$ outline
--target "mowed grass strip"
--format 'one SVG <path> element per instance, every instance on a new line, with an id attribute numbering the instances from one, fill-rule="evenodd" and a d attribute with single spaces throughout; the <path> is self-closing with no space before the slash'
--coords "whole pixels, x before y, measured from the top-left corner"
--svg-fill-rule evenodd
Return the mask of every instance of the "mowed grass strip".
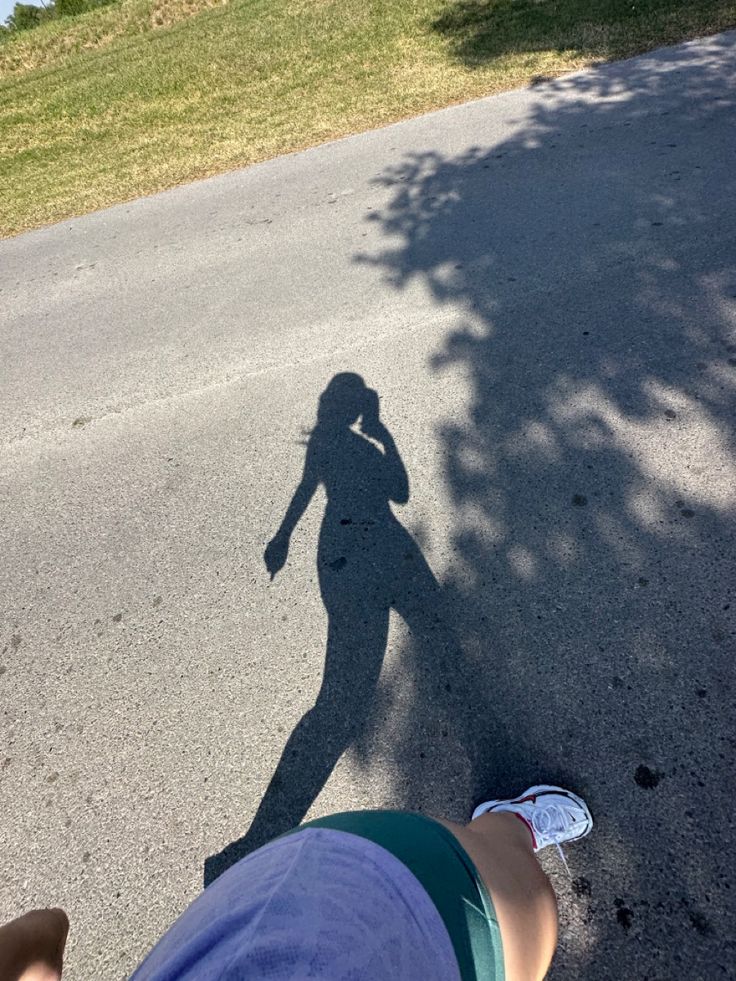
<path id="1" fill-rule="evenodd" d="M 618 58 L 736 25 L 736 2 L 721 0 L 335 0 L 231 0 L 225 5 L 207 0 L 124 0 L 68 21 L 52 23 L 0 43 L 0 234 L 5 236 L 446 105 L 525 84 L 537 76 L 554 76 L 600 60 Z"/>

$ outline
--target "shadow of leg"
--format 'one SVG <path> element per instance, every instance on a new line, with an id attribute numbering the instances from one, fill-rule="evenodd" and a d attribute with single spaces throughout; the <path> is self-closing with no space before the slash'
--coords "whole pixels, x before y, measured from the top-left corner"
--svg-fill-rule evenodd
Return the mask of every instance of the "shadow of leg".
<path id="1" fill-rule="evenodd" d="M 246 835 L 204 861 L 204 885 L 208 885 L 233 864 L 267 842 L 295 827 L 302 821 L 327 781 L 336 763 L 362 730 L 370 710 L 385 650 L 388 631 L 388 610 L 372 609 L 368 617 L 363 603 L 330 616 L 324 678 L 315 706 L 302 717 L 289 738 L 270 783 Z"/>
<path id="2" fill-rule="evenodd" d="M 205 865 L 205 885 L 207 885 L 233 864 L 253 851 L 299 824 L 329 777 L 335 764 L 350 741 L 351 734 L 345 723 L 337 724 L 332 721 L 334 707 L 320 696 L 313 708 L 304 715 L 290 736 L 276 769 L 247 834 L 218 854 L 207 859 Z"/>
<path id="3" fill-rule="evenodd" d="M 494 613 L 490 595 L 488 607 L 488 635 L 480 649 L 466 622 L 471 613 L 456 601 L 452 591 L 440 586 L 418 547 L 406 547 L 402 573 L 394 584 L 395 608 L 409 629 L 410 639 L 405 646 L 405 670 L 412 679 L 417 707 L 399 742 L 401 760 L 411 762 L 412 777 L 404 785 L 411 807 L 429 811 L 436 810 L 440 799 L 442 812 L 468 818 L 472 803 L 487 798 L 491 788 L 516 790 L 535 781 L 534 761 L 526 752 L 522 734 L 511 735 L 505 719 L 499 714 L 491 666 L 505 655 L 497 645 L 487 646 L 495 632 L 491 626 Z"/>

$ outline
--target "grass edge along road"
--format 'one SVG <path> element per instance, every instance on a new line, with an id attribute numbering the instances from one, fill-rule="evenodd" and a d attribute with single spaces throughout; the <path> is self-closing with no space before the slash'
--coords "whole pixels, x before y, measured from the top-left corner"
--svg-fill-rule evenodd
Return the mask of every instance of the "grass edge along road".
<path id="1" fill-rule="evenodd" d="M 120 0 L 112 5 L 34 29 L 0 43 L 0 235 L 7 236 L 445 106 L 525 85 L 540 77 L 553 77 L 602 61 L 626 57 L 689 38 L 711 34 L 736 25 L 735 0 L 467 0 L 234 0 L 213 8 L 211 0 Z"/>

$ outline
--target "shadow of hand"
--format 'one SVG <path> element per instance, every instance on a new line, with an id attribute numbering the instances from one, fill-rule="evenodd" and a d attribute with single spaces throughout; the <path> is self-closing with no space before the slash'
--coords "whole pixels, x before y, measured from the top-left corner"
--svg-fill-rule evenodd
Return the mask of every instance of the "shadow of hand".
<path id="1" fill-rule="evenodd" d="M 275 576 L 283 567 L 286 561 L 288 555 L 289 541 L 288 537 L 276 535 L 268 544 L 264 553 L 264 561 L 272 581 Z"/>

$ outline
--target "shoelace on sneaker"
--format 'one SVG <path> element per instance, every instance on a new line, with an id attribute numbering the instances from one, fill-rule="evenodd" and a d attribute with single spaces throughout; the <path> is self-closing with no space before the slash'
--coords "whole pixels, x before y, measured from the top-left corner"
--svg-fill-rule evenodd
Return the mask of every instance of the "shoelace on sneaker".
<path id="1" fill-rule="evenodd" d="M 561 845 L 559 843 L 555 843 L 555 846 L 558 852 L 569 878 L 572 880 L 572 875 Z"/>
<path id="2" fill-rule="evenodd" d="M 541 839 L 551 838 L 558 852 L 569 877 L 573 878 L 560 843 L 554 839 L 557 834 L 567 832 L 576 825 L 581 823 L 565 808 L 554 802 L 550 802 L 538 810 L 534 808 L 531 812 L 531 823 L 535 836 Z"/>

